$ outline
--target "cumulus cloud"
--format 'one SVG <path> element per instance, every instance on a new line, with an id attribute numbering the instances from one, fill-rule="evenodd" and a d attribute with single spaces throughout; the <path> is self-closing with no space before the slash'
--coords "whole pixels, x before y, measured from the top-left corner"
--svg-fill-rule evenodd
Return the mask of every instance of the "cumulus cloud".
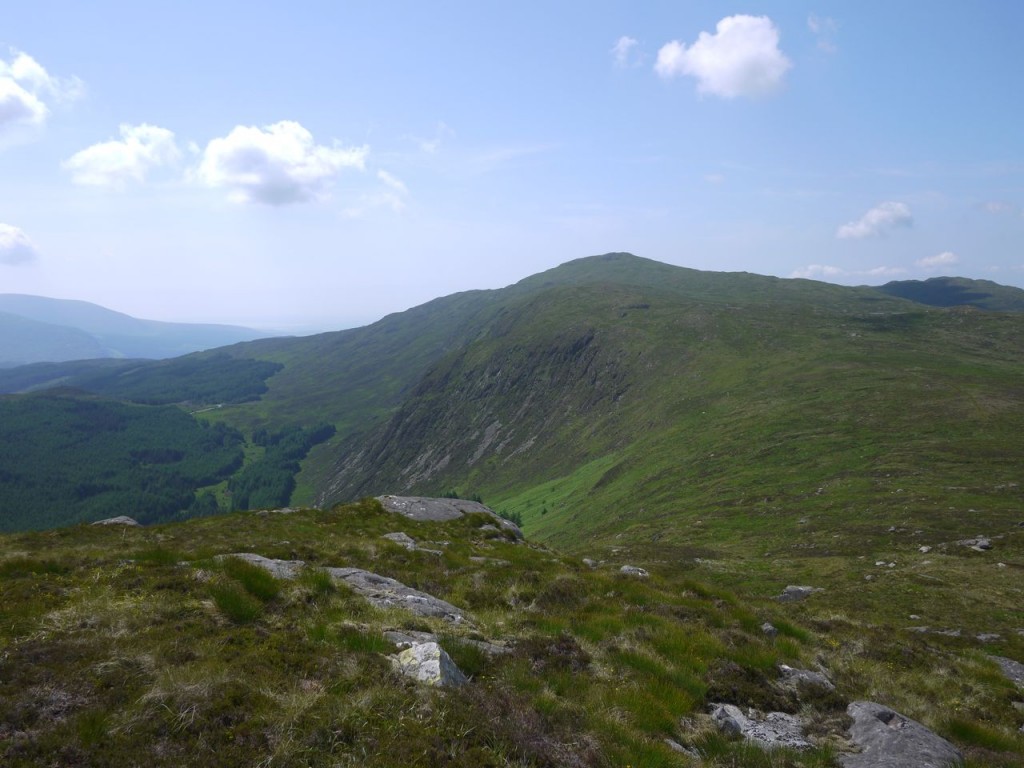
<path id="1" fill-rule="evenodd" d="M 229 188 L 231 199 L 237 202 L 256 202 L 277 206 L 319 199 L 325 196 L 342 168 L 364 169 L 369 147 L 342 147 L 336 144 L 330 147 L 316 144 L 311 133 L 295 121 L 283 121 L 262 128 L 237 126 L 225 137 L 212 140 L 204 150 L 197 174 L 199 180 L 208 186 Z"/>
<path id="2" fill-rule="evenodd" d="M 11 225 L 0 223 L 0 265 L 14 265 L 26 263 L 35 260 L 38 254 L 34 245 L 25 233 L 20 229 Z"/>
<path id="3" fill-rule="evenodd" d="M 10 61 L 0 60 L 0 131 L 21 127 L 37 127 L 44 124 L 50 113 L 46 101 L 55 102 L 71 101 L 81 95 L 84 87 L 78 78 L 62 79 L 51 76 L 41 64 L 24 52 L 13 52 L 13 57 Z"/>
<path id="4" fill-rule="evenodd" d="M 842 239 L 859 239 L 883 235 L 894 229 L 904 227 L 911 227 L 913 219 L 909 206 L 901 202 L 888 201 L 879 204 L 865 213 L 859 220 L 847 223 L 839 227 L 836 233 L 836 237 Z"/>
<path id="5" fill-rule="evenodd" d="M 628 67 L 632 62 L 631 55 L 634 49 L 639 44 L 637 40 L 629 36 L 622 36 L 616 42 L 610 52 L 617 67 Z"/>
<path id="6" fill-rule="evenodd" d="M 819 279 L 836 279 L 870 277 L 889 277 L 907 273 L 905 269 L 897 267 L 880 266 L 862 270 L 849 270 L 830 265 L 812 264 L 793 271 L 790 276 L 794 278 Z"/>
<path id="7" fill-rule="evenodd" d="M 915 262 L 916 266 L 929 269 L 941 268 L 955 264 L 960 260 L 954 253 L 948 251 L 933 256 L 921 258 Z"/>
<path id="8" fill-rule="evenodd" d="M 699 92 L 730 99 L 742 96 L 753 97 L 769 94 L 781 87 L 785 73 L 793 66 L 779 48 L 779 32 L 770 18 L 762 16 L 737 15 L 724 18 L 717 23 L 715 34 L 701 32 L 696 42 L 689 47 L 678 41 L 670 41 L 659 50 L 654 70 L 665 79 L 686 75 L 696 78 Z"/>
<path id="9" fill-rule="evenodd" d="M 73 181 L 77 184 L 99 186 L 122 186 L 128 182 L 143 182 L 150 171 L 157 168 L 176 164 L 181 159 L 181 153 L 170 130 L 146 124 L 135 126 L 123 124 L 119 127 L 121 139 L 98 143 L 78 152 L 62 164 L 65 169 L 71 172 Z"/>

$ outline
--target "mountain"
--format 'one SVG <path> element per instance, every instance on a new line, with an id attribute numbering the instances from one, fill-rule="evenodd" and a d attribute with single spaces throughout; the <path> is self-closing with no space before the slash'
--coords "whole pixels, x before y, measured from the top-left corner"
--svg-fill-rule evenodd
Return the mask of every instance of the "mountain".
<path id="1" fill-rule="evenodd" d="M 1018 288 L 1001 285 L 991 281 L 970 279 L 957 277 L 936 277 L 924 280 L 892 281 L 876 289 L 881 292 L 931 306 L 943 307 L 968 306 L 991 311 L 1024 311 L 1024 290 Z"/>
<path id="2" fill-rule="evenodd" d="M 196 351 L 263 337 L 267 333 L 237 326 L 171 323 L 139 319 L 83 301 L 62 300 L 19 294 L 0 294 L 0 368 L 38 362 L 78 360 L 94 358 L 168 358 Z"/>
<path id="3" fill-rule="evenodd" d="M 42 364 L 0 372 L 0 385 L 19 409 L 31 398 L 65 398 L 158 410 L 175 403 L 225 438 L 209 458 L 244 456 L 231 478 L 205 477 L 193 500 L 196 513 L 229 510 L 237 497 L 256 507 L 317 506 L 322 509 L 225 515 L 109 535 L 81 527 L 0 537 L 0 570 L 6 590 L 1 634 L 0 753 L 12 765 L 32 765 L 63 743 L 72 751 L 63 762 L 119 764 L 104 745 L 123 747 L 124 763 L 174 764 L 201 747 L 247 763 L 266 753 L 282 764 L 429 764 L 465 758 L 481 765 L 689 765 L 664 739 L 698 750 L 708 765 L 835 766 L 845 744 L 845 702 L 870 697 L 955 741 L 972 766 L 1020 765 L 1020 694 L 991 658 L 1024 661 L 1019 585 L 1023 565 L 1024 313 L 935 307 L 863 287 L 683 269 L 620 253 L 572 261 L 503 289 L 454 294 L 361 328 L 297 339 L 261 339 L 162 361 L 98 361 Z M 216 557 L 234 552 L 378 573 L 478 614 L 480 622 L 458 627 L 369 609 L 346 587 L 313 572 L 266 589 Z M 806 755 L 745 750 L 718 733 L 706 710 L 716 701 L 805 712 L 831 747 Z M 383 630 L 433 632 L 479 683 L 463 693 L 423 695 L 389 676 Z M 522 522 L 528 546 L 465 521 L 435 528 L 387 515 L 369 497 L 392 493 L 482 497 L 494 510 Z M 811 666 L 835 679 L 839 698 L 792 699 L 778 691 L 779 664 Z M 42 419 L 22 420 L 3 439 L 32 458 L 45 440 L 73 447 Z M 488 661 L 467 641 L 506 641 L 517 649 L 506 661 Z M 151 486 L 176 468 L 142 455 Z M 80 702 L 64 722 L 54 717 L 50 700 Z M 419 551 L 380 538 L 386 532 L 422 541 Z M 50 679 L 86 681 L 50 694 Z M 623 564 L 646 568 L 650 579 L 621 572 Z M 132 413 L 88 417 L 110 425 Z M 76 465 L 83 457 L 65 453 L 57 464 Z M 203 434 L 183 427 L 182 441 Z"/>

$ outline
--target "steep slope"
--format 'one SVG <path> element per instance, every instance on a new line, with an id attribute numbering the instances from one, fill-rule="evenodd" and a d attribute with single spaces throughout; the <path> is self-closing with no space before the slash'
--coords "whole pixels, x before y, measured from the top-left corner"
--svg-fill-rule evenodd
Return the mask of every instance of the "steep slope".
<path id="1" fill-rule="evenodd" d="M 63 352 L 55 350 L 52 357 L 42 357 L 45 344 L 50 344 L 49 337 L 42 335 L 42 329 L 32 325 L 10 326 L 0 340 L 0 365 L 106 357 L 145 358 L 154 359 L 167 358 L 266 336 L 266 332 L 228 325 L 173 323 L 138 319 L 85 301 L 63 300 L 20 294 L 0 294 L 0 312 L 49 326 L 48 334 L 56 334 L 55 326 L 61 328 L 64 335 L 81 339 L 80 349 Z M 37 354 L 27 358 L 17 353 L 20 348 L 38 344 Z"/>

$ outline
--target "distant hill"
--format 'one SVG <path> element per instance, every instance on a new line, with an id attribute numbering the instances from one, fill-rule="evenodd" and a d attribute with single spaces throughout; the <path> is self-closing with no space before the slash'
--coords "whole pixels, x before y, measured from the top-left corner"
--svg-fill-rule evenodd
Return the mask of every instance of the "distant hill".
<path id="1" fill-rule="evenodd" d="M 892 281 L 876 289 L 886 294 L 910 300 L 922 304 L 939 307 L 970 306 L 989 311 L 1024 311 L 1024 290 L 985 280 L 977 280 L 959 277 L 937 277 L 923 280 Z"/>
<path id="2" fill-rule="evenodd" d="M 172 323 L 139 319 L 83 301 L 62 300 L 21 294 L 0 294 L 0 368 L 39 362 L 57 362 L 98 358 L 136 358 L 161 359 L 268 336 L 267 332 L 227 325 Z"/>

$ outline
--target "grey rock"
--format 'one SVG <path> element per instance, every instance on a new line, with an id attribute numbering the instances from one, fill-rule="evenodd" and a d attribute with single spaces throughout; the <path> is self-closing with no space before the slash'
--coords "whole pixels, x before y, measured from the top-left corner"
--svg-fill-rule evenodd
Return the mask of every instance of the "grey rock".
<path id="1" fill-rule="evenodd" d="M 467 622 L 467 617 L 460 609 L 445 601 L 409 587 L 394 579 L 356 568 L 327 568 L 326 570 L 332 577 L 345 583 L 357 593 L 374 605 L 381 608 L 396 607 L 404 609 L 421 616 L 439 618 L 452 623 Z"/>
<path id="2" fill-rule="evenodd" d="M 334 579 L 345 583 L 358 594 L 374 605 L 381 608 L 396 607 L 407 610 L 419 616 L 440 618 L 451 623 L 466 622 L 467 618 L 460 609 L 445 601 L 409 587 L 394 579 L 356 568 L 324 568 L 326 572 Z M 268 570 L 277 578 L 294 579 L 305 565 L 302 560 L 289 561 L 269 559 L 252 553 L 237 553 L 229 555 L 221 555 L 216 558 L 236 557 Z"/>
<path id="3" fill-rule="evenodd" d="M 976 639 L 980 642 L 985 643 L 998 642 L 1002 637 L 997 633 L 980 633 L 976 635 Z"/>
<path id="4" fill-rule="evenodd" d="M 420 644 L 432 642 L 438 642 L 437 636 L 431 633 L 411 630 L 388 630 L 383 633 L 385 638 L 401 649 L 407 648 Z M 460 638 L 456 641 L 461 644 L 473 646 L 490 656 L 497 656 L 511 653 L 512 649 L 506 646 L 485 641 L 466 638 Z"/>
<path id="5" fill-rule="evenodd" d="M 403 532 L 392 532 L 394 533 L 383 534 L 382 538 L 389 540 L 403 547 L 408 550 L 412 551 L 417 549 L 416 541 Z"/>
<path id="6" fill-rule="evenodd" d="M 928 553 L 932 550 L 932 547 L 927 545 L 923 545 L 919 547 L 918 551 L 923 554 L 927 554 Z"/>
<path id="7" fill-rule="evenodd" d="M 823 674 L 810 670 L 805 670 L 791 667 L 785 664 L 779 664 L 779 670 L 782 676 L 782 681 L 784 685 L 795 687 L 803 685 L 817 687 L 830 691 L 835 689 L 833 683 Z"/>
<path id="8" fill-rule="evenodd" d="M 788 585 L 776 599 L 782 602 L 795 602 L 803 600 L 807 598 L 814 593 L 823 590 L 810 586 Z"/>
<path id="9" fill-rule="evenodd" d="M 783 747 L 799 750 L 807 749 L 812 746 L 803 735 L 803 723 L 798 717 L 780 712 L 773 712 L 762 715 L 752 710 L 746 715 L 736 706 L 729 704 L 712 704 L 712 719 L 724 733 L 740 736 L 765 748 Z"/>
<path id="10" fill-rule="evenodd" d="M 459 499 L 423 497 L 406 497 L 385 495 L 376 498 L 387 511 L 399 514 L 414 520 L 440 522 L 453 520 L 468 514 L 481 513 L 491 516 L 501 528 L 514 534 L 517 539 L 524 538 L 521 529 L 510 521 L 506 520 L 489 508 L 479 502 Z"/>
<path id="11" fill-rule="evenodd" d="M 997 656 L 990 656 L 990 658 L 998 664 L 1006 677 L 1020 687 L 1024 689 L 1024 664 L 1009 658 Z"/>
<path id="12" fill-rule="evenodd" d="M 771 623 L 766 621 L 762 624 L 760 628 L 763 634 L 770 638 L 775 638 L 778 634 L 778 629 Z"/>
<path id="13" fill-rule="evenodd" d="M 958 541 L 957 544 L 968 547 L 976 551 L 986 551 L 992 548 L 991 540 L 986 537 L 979 536 L 974 538 L 966 539 Z"/>
<path id="14" fill-rule="evenodd" d="M 583 564 L 590 568 L 596 568 L 598 564 L 595 560 L 588 558 L 583 558 L 582 561 Z"/>
<path id="15" fill-rule="evenodd" d="M 123 515 L 93 522 L 92 525 L 120 525 L 134 527 L 141 527 L 139 523 L 129 516 Z"/>
<path id="16" fill-rule="evenodd" d="M 649 572 L 642 568 L 629 565 L 623 565 L 620 569 L 620 573 L 641 578 L 645 578 L 649 577 Z"/>
<path id="17" fill-rule="evenodd" d="M 391 657 L 393 664 L 399 672 L 419 682 L 438 687 L 453 687 L 465 684 L 469 680 L 437 642 L 428 642 L 414 645 Z"/>
<path id="18" fill-rule="evenodd" d="M 954 746 L 924 726 L 882 705 L 865 701 L 855 701 L 848 706 L 847 713 L 854 721 L 850 731 L 850 739 L 861 751 L 855 754 L 841 756 L 840 761 L 843 768 L 951 768 L 962 763 L 963 757 Z"/>
<path id="19" fill-rule="evenodd" d="M 217 561 L 227 558 L 237 558 L 263 568 L 272 574 L 275 578 L 294 579 L 305 566 L 305 562 L 300 560 L 288 561 L 267 558 L 253 553 L 236 553 L 227 555 L 220 555 L 216 557 Z"/>
<path id="20" fill-rule="evenodd" d="M 701 756 L 696 750 L 687 747 L 670 738 L 665 738 L 664 743 L 673 751 L 687 756 L 699 760 Z"/>

